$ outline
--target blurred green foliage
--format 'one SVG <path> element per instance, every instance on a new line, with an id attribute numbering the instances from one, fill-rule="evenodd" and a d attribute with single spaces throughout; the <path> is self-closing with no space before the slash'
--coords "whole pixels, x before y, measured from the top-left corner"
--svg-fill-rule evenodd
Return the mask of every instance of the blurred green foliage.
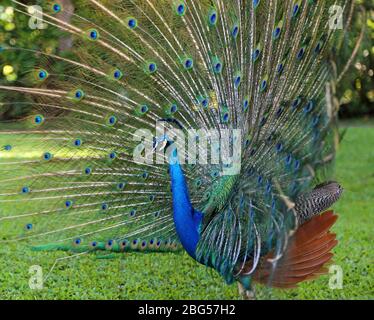
<path id="1" fill-rule="evenodd" d="M 27 85 L 27 81 L 25 76 L 31 69 L 35 68 L 36 62 L 38 58 L 38 54 L 32 54 L 28 51 L 20 50 L 2 50 L 5 48 L 26 48 L 32 50 L 36 50 L 48 53 L 54 53 L 58 50 L 59 42 L 58 31 L 56 28 L 38 29 L 33 29 L 29 28 L 29 21 L 30 17 L 15 11 L 10 0 L 3 0 L 0 6 L 0 84 Z M 25 104 L 9 104 L 6 98 L 6 93 L 0 91 L 0 118 L 5 119 L 13 119 L 28 113 L 31 107 Z M 31 1 L 20 1 L 29 5 L 38 5 L 38 1 L 35 0 Z M 24 97 L 20 96 L 18 101 L 24 101 Z"/>
<path id="2" fill-rule="evenodd" d="M 343 47 L 344 49 L 342 53 L 337 55 L 338 64 L 343 65 L 350 57 L 360 36 L 363 27 L 364 29 L 364 34 L 361 45 L 351 67 L 342 80 L 338 87 L 338 96 L 341 105 L 340 112 L 340 117 L 347 118 L 362 116 L 374 116 L 374 1 L 370 0 L 355 1 L 366 10 L 366 15 L 360 14 L 360 8 L 356 9 L 355 19 L 353 19 L 353 25 L 350 31 L 346 35 L 346 40 Z"/>
<path id="3" fill-rule="evenodd" d="M 370 0 L 355 0 L 359 5 L 364 7 L 366 11 L 366 19 L 357 9 L 352 20 L 352 27 L 350 31 L 344 34 L 344 42 L 343 49 L 336 53 L 338 71 L 343 68 L 354 49 L 362 29 L 366 28 L 360 49 L 350 68 L 338 86 L 337 96 L 341 105 L 340 113 L 341 117 L 356 117 L 368 115 L 374 115 L 374 2 Z M 10 0 L 3 0 L 0 9 L 0 84 L 28 85 L 24 75 L 35 66 L 37 55 L 30 56 L 29 52 L 12 50 L 1 52 L 1 47 L 28 48 L 49 53 L 58 51 L 61 39 L 58 35 L 58 31 L 54 28 L 40 29 L 33 30 L 28 27 L 29 17 L 12 9 Z M 26 104 L 9 104 L 4 93 L 0 93 L 0 119 L 12 119 L 30 112 Z M 38 5 L 39 0 L 24 1 L 21 2 L 31 5 Z M 25 98 L 20 97 L 20 101 Z"/>

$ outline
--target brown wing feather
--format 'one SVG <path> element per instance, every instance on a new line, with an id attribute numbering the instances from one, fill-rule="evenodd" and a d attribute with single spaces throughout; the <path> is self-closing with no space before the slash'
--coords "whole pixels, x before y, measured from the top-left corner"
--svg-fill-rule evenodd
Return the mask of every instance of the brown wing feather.
<path id="1" fill-rule="evenodd" d="M 269 286 L 283 288 L 295 288 L 299 282 L 313 279 L 327 272 L 326 264 L 330 262 L 334 254 L 330 252 L 337 244 L 336 235 L 330 232 L 330 229 L 336 221 L 338 217 L 331 210 L 320 215 L 314 217 L 309 221 L 300 226 L 290 240 L 290 243 L 282 258 L 278 261 L 275 268 L 270 260 L 274 258 L 273 251 L 263 258 L 259 267 L 254 275 L 254 280 L 258 282 Z M 248 261 L 248 266 L 252 265 L 252 261 Z"/>

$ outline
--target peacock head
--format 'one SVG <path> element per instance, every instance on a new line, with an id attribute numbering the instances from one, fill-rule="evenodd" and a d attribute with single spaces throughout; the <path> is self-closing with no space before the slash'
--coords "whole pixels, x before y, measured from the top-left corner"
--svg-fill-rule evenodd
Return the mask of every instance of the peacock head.
<path id="1" fill-rule="evenodd" d="M 160 152 L 165 154 L 166 160 L 170 164 L 175 164 L 179 163 L 178 152 L 177 147 L 172 139 L 166 134 L 153 138 L 153 152 Z"/>
<path id="2" fill-rule="evenodd" d="M 169 138 L 167 134 L 165 134 L 163 135 L 158 137 L 154 137 L 153 140 L 153 151 L 159 151 L 159 152 L 163 151 L 165 152 L 170 145 L 173 144 L 173 141 Z"/>

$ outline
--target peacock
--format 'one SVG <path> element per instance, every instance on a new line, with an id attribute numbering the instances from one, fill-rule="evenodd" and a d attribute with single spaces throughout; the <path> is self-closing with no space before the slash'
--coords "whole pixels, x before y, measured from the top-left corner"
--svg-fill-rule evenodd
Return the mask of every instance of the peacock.
<path id="1" fill-rule="evenodd" d="M 37 13 L 42 23 L 41 33 L 52 30 L 62 45 L 56 49 L 6 44 L 1 45 L 0 55 L 10 52 L 32 58 L 19 67 L 17 81 L 0 83 L 0 92 L 5 95 L 1 106 L 25 108 L 27 115 L 0 124 L 2 143 L 0 157 L 1 174 L 0 207 L 0 242 L 4 245 L 20 240 L 35 250 L 57 250 L 75 253 L 107 254 L 134 252 L 175 252 L 183 250 L 197 262 L 215 270 L 229 284 L 237 282 L 244 296 L 252 296 L 254 283 L 277 288 L 292 288 L 325 272 L 337 240 L 331 229 L 338 217 L 330 208 L 341 196 L 344 188 L 327 176 L 336 151 L 337 111 L 333 98 L 336 73 L 332 59 L 338 39 L 344 31 L 334 28 L 334 23 L 352 15 L 353 1 L 343 0 L 322 1 L 310 0 L 112 0 L 42 1 L 40 6 L 32 9 L 20 1 L 12 0 L 15 12 L 31 18 Z"/>

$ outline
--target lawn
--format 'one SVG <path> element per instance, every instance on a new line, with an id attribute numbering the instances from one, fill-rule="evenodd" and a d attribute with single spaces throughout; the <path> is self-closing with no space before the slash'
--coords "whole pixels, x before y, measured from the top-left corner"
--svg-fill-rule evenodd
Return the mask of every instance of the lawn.
<path id="1" fill-rule="evenodd" d="M 186 253 L 170 254 L 126 254 L 113 259 L 96 259 L 89 254 L 77 258 L 60 260 L 47 278 L 43 290 L 30 290 L 29 285 L 29 266 L 40 265 L 46 277 L 56 258 L 69 255 L 61 252 L 35 252 L 20 244 L 2 245 L 0 247 L 0 299 L 239 299 L 237 285 L 229 286 L 214 272 L 196 263 Z M 336 254 L 334 263 L 343 269 L 343 289 L 333 289 L 329 288 L 329 274 L 314 281 L 305 283 L 297 289 L 283 291 L 273 290 L 257 287 L 257 298 L 278 299 L 374 299 L 374 147 L 374 125 L 349 127 L 338 154 L 335 177 L 345 188 L 344 196 L 334 209 L 341 215 L 334 229 L 338 236 L 339 244 L 334 250 Z M 0 136 L 0 148 L 5 142 L 4 137 Z M 0 206 L 0 212 L 11 209 Z"/>

